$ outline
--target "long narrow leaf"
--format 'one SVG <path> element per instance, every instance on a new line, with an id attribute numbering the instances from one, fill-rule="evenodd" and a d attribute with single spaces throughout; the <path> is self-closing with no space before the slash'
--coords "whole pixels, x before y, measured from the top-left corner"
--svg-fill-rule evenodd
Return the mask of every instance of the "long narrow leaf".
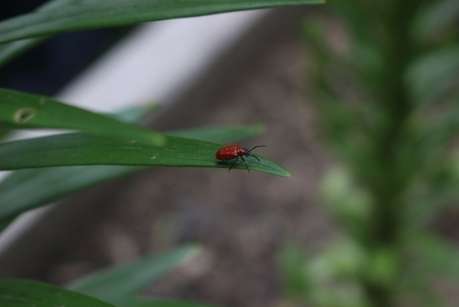
<path id="1" fill-rule="evenodd" d="M 9 60 L 35 46 L 43 41 L 47 39 L 47 37 L 39 37 L 37 38 L 26 39 L 9 43 L 0 44 L 0 67 L 9 62 Z M 68 4 L 68 0 L 54 0 L 47 2 L 43 5 L 38 8 L 38 10 L 42 10 L 44 11 L 48 9 L 55 9 L 62 5 Z"/>
<path id="2" fill-rule="evenodd" d="M 80 292 L 120 306 L 125 306 L 124 302 L 144 288 L 185 261 L 199 252 L 198 248 L 191 246 L 180 248 L 170 252 L 159 255 L 149 255 L 133 263 L 102 271 L 100 271 L 77 280 L 68 285 L 68 289 Z"/>
<path id="3" fill-rule="evenodd" d="M 98 299 L 90 297 L 71 291 L 63 289 L 47 284 L 28 280 L 10 279 L 2 279 L 0 282 L 0 306 L 5 307 L 55 307 L 59 306 L 72 307 L 114 307 L 113 305 L 103 302 Z"/>
<path id="4" fill-rule="evenodd" d="M 141 169 L 140 167 L 122 166 L 76 166 L 74 167 L 58 167 L 38 169 L 31 169 L 15 171 L 4 179 L 0 184 L 0 221 L 6 225 L 13 220 L 11 219 L 25 211 L 45 205 L 58 200 L 67 195 L 84 188 L 106 180 L 123 176 Z"/>
<path id="5" fill-rule="evenodd" d="M 111 117 L 107 116 L 64 104 L 56 100 L 43 96 L 35 95 L 4 89 L 0 89 L 0 121 L 18 128 L 46 128 L 67 129 L 76 130 L 102 136 L 117 138 L 127 138 L 148 144 L 161 145 L 164 141 L 161 135 L 140 127 L 119 121 Z"/>
<path id="6" fill-rule="evenodd" d="M 168 132 L 165 134 L 172 136 L 194 139 L 218 143 L 223 144 L 242 140 L 248 138 L 254 137 L 261 134 L 264 129 L 262 125 L 252 125 L 250 126 L 243 126 L 221 127 L 214 127 L 196 128 L 184 130 L 179 130 Z"/>
<path id="7" fill-rule="evenodd" d="M 139 143 L 135 140 L 118 140 L 75 133 L 69 134 L 57 135 L 17 141 L 0 144 L 0 170 L 11 170 L 57 166 L 98 165 L 127 165 L 150 166 L 197 167 L 228 168 L 229 164 L 223 164 L 215 159 L 215 153 L 221 145 L 209 142 L 170 136 L 166 138 L 167 145 L 162 147 Z M 250 169 L 280 176 L 289 176 L 288 172 L 276 164 L 260 157 L 260 161 L 254 158 L 248 159 L 247 165 Z M 242 169 L 246 167 L 243 163 L 236 163 L 233 168 Z"/>
<path id="8" fill-rule="evenodd" d="M 0 23 L 0 42 L 5 42 L 68 31 L 102 28 L 127 25 L 149 21 L 203 15 L 233 11 L 255 9 L 279 6 L 322 3 L 322 0 L 191 0 L 187 1 L 179 0 L 114 0 L 110 1 L 90 0 L 68 0 L 65 5 L 60 5 L 56 7 L 38 11 L 10 19 Z"/>
<path id="9" fill-rule="evenodd" d="M 13 217 L 27 210 L 48 204 L 74 192 L 95 184 L 99 182 L 127 175 L 139 170 L 144 169 L 144 167 L 127 166 L 74 166 L 72 167 L 57 167 L 34 169 L 21 170 L 13 172 L 0 183 L 0 222 L 4 222 L 5 226 L 10 222 Z M 258 135 L 262 130 L 261 126 L 257 125 L 255 126 L 248 126 L 225 128 L 202 128 L 179 131 L 175 131 L 171 134 L 178 136 L 222 143 L 237 141 Z"/>
<path id="10" fill-rule="evenodd" d="M 10 60 L 31 48 L 35 46 L 44 40 L 44 38 L 33 38 L 29 39 L 25 39 L 8 43 L 0 44 L 0 67 L 4 65 L 10 61 Z"/>

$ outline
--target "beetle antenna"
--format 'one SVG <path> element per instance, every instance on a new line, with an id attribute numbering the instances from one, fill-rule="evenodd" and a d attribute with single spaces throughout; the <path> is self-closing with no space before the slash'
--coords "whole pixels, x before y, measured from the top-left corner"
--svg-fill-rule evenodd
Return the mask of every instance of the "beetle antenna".
<path id="1" fill-rule="evenodd" d="M 257 145 L 253 147 L 246 152 L 251 153 L 251 151 L 252 151 L 257 148 L 263 147 L 267 147 L 267 145 Z"/>

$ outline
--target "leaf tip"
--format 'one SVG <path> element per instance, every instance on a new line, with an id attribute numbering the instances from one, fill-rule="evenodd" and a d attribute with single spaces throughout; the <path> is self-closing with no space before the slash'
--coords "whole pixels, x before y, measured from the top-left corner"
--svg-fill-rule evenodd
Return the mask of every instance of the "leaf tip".
<path id="1" fill-rule="evenodd" d="M 285 169 L 281 168 L 280 168 L 278 173 L 276 174 L 282 177 L 291 177 L 291 173 Z"/>

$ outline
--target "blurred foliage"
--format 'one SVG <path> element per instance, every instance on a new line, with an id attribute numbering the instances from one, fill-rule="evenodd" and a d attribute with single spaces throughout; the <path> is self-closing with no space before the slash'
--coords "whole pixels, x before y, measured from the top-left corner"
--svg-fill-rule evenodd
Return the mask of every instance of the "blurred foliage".
<path id="1" fill-rule="evenodd" d="M 31 307 L 29 306 L 40 307 L 62 306 L 71 307 L 115 307 L 115 306 L 101 301 L 98 299 L 87 296 L 71 291 L 47 284 L 30 280 L 14 279 L 0 279 L 0 306 L 5 307 Z"/>
<path id="2" fill-rule="evenodd" d="M 329 0 L 328 13 L 306 22 L 304 36 L 308 54 L 312 58 L 309 70 L 320 125 L 328 146 L 334 151 L 337 164 L 324 175 L 320 192 L 324 208 L 333 219 L 340 231 L 340 236 L 316 253 L 304 255 L 301 249 L 287 247 L 281 257 L 281 266 L 284 276 L 287 294 L 295 303 L 318 307 L 366 306 L 371 307 L 408 306 L 445 306 L 434 284 L 459 279 L 459 250 L 457 244 L 440 238 L 434 226 L 445 207 L 452 211 L 459 198 L 459 160 L 455 147 L 455 137 L 459 131 L 459 2 L 455 0 Z"/>
<path id="3" fill-rule="evenodd" d="M 113 268 L 96 272 L 76 280 L 69 284 L 67 288 L 77 292 L 97 298 L 116 305 L 121 306 L 137 304 L 134 300 L 141 290 L 154 282 L 167 273 L 179 266 L 184 264 L 199 254 L 199 248 L 192 246 L 187 246 L 159 255 L 147 255 L 134 262 Z M 177 307 L 182 305 L 177 302 Z M 144 306 L 148 306 L 146 300 Z M 152 302 L 148 302 L 153 306 Z"/>
<path id="4" fill-rule="evenodd" d="M 43 307 L 65 306 L 72 307 L 85 307 L 89 306 L 100 307 L 113 307 L 117 306 L 130 307 L 157 307 L 161 306 L 182 307 L 193 307 L 204 306 L 185 301 L 144 298 L 138 296 L 139 291 L 167 273 L 193 259 L 199 252 L 198 247 L 187 246 L 159 255 L 148 255 L 132 263 L 96 272 L 76 280 L 67 286 L 67 290 L 50 285 L 26 280 L 14 279 L 0 279 L 0 307 L 28 307 L 32 306 Z M 104 303 L 104 301 L 112 304 Z"/>

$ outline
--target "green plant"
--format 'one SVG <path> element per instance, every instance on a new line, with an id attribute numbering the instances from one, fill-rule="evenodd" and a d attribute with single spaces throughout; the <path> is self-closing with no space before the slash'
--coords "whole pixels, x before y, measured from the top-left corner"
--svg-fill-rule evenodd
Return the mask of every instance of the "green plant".
<path id="1" fill-rule="evenodd" d="M 338 49 L 336 43 L 329 40 L 322 20 L 315 23 L 308 22 L 305 32 L 306 42 L 313 56 L 312 75 L 316 94 L 315 99 L 321 126 L 329 144 L 336 154 L 337 164 L 325 175 L 321 191 L 326 208 L 341 230 L 341 237 L 322 253 L 306 260 L 300 250 L 288 249 L 282 259 L 289 292 L 294 292 L 297 302 L 312 302 L 314 306 L 360 306 L 377 307 L 400 306 L 441 306 L 442 302 L 433 286 L 435 281 L 453 276 L 457 279 L 457 247 L 439 238 L 432 228 L 432 222 L 444 207 L 457 202 L 457 154 L 451 144 L 458 131 L 458 99 L 459 61 L 457 24 L 459 17 L 459 3 L 454 0 L 377 0 L 371 1 L 331 0 L 328 5 L 334 12 L 333 22 L 344 28 L 345 43 Z"/>
<path id="2" fill-rule="evenodd" d="M 175 306 L 192 307 L 197 305 L 183 301 L 171 300 L 141 299 L 137 297 L 139 291 L 169 271 L 180 265 L 184 265 L 191 257 L 195 257 L 199 251 L 196 247 L 188 246 L 160 255 L 148 255 L 133 263 L 94 273 L 74 281 L 64 288 L 60 288 L 46 284 L 28 280 L 14 279 L 6 279 L 0 280 L 1 305 L 6 307 L 27 306 L 37 306 L 42 307 L 63 305 L 76 307 L 97 306 L 123 306 L 128 307 L 143 306 L 147 307 L 168 306 Z"/>
<path id="3" fill-rule="evenodd" d="M 124 175 L 148 166 L 198 167 L 220 168 L 225 167 L 214 160 L 215 151 L 224 143 L 255 135 L 260 132 L 260 127 L 207 128 L 163 133 L 149 130 L 106 114 L 98 114 L 73 107 L 51 98 L 4 89 L 0 89 L 0 138 L 17 129 L 70 129 L 77 132 L 18 141 L 5 141 L 0 144 L 0 170 L 15 170 L 12 174 L 0 183 L 0 226 L 5 227 L 18 215 L 32 208 L 43 206 L 73 192 L 101 181 Z M 15 56 L 52 36 L 62 32 L 128 25 L 142 22 L 278 6 L 320 3 L 320 0 L 202 0 L 190 1 L 168 0 L 123 0 L 109 1 L 87 0 L 54 0 L 31 13 L 0 22 L 0 66 Z M 110 272 L 103 272 L 94 277 L 73 284 L 66 290 L 52 286 L 25 280 L 0 280 L 0 306 L 9 307 L 40 306 L 143 306 L 194 306 L 190 303 L 169 301 L 140 300 L 131 296 L 148 280 L 179 263 L 185 252 L 179 250 L 160 259 L 147 259 L 130 267 Z M 260 157 L 260 161 L 252 159 L 248 162 L 251 169 L 281 176 L 289 176 L 288 172 L 276 164 Z M 104 303 L 98 299 L 109 301 Z M 132 114 L 126 111 L 124 115 Z M 88 295 L 75 293 L 82 292 Z"/>

